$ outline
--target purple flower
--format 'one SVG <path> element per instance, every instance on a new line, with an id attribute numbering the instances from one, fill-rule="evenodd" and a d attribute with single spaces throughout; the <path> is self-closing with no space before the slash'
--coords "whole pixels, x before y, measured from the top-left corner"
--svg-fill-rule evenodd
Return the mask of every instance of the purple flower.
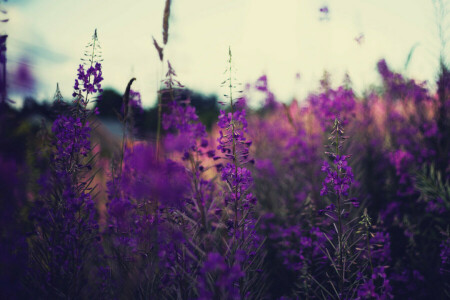
<path id="1" fill-rule="evenodd" d="M 450 271 L 450 236 L 447 234 L 442 241 L 440 245 L 440 256 L 441 262 L 440 273 L 442 274 L 449 273 Z"/>
<path id="2" fill-rule="evenodd" d="M 331 186 L 334 193 L 339 197 L 348 196 L 348 191 L 350 187 L 354 180 L 354 178 L 351 167 L 348 164 L 347 159 L 349 156 L 341 155 L 343 156 L 336 155 L 333 164 L 332 168 L 326 160 L 321 169 L 326 175 L 321 192 L 322 196 L 329 194 L 329 187 Z"/>
<path id="3" fill-rule="evenodd" d="M 208 253 L 207 257 L 200 272 L 198 281 L 199 295 L 199 299 L 213 299 L 217 298 L 224 299 L 241 299 L 237 285 L 237 281 L 244 276 L 239 264 L 235 264 L 230 267 L 226 263 L 224 258 L 217 252 Z"/>
<path id="4" fill-rule="evenodd" d="M 123 176 L 122 181 L 123 189 L 127 194 L 136 199 L 142 201 L 146 199 L 156 199 L 162 207 L 171 207 L 182 208 L 184 205 L 185 196 L 188 186 L 188 180 L 185 168 L 174 161 L 168 160 L 161 162 L 155 159 L 155 153 L 153 147 L 149 144 L 142 144 L 127 150 L 125 154 Z"/>
<path id="5" fill-rule="evenodd" d="M 248 125 L 245 116 L 245 110 L 226 113 L 223 109 L 219 116 L 218 125 L 221 129 L 219 132 L 218 144 L 217 149 L 223 154 L 216 159 L 221 158 L 227 162 L 221 165 L 220 171 L 222 180 L 227 183 L 229 190 L 225 197 L 225 204 L 234 207 L 235 215 L 243 210 L 249 210 L 255 203 L 255 198 L 250 195 L 250 190 L 253 180 L 251 172 L 244 166 L 253 160 L 250 157 L 249 148 L 252 142 L 245 137 Z M 234 224 L 233 229 L 238 231 L 237 224 Z M 236 217 L 234 223 L 238 223 Z"/>
<path id="6" fill-rule="evenodd" d="M 57 150 L 54 157 L 55 161 L 62 163 L 69 160 L 74 154 L 80 154 L 85 157 L 87 156 L 91 149 L 90 144 L 90 133 L 91 129 L 88 122 L 83 123 L 79 117 L 75 119 L 74 117 L 61 115 L 53 122 L 52 130 L 55 135 L 55 139 L 53 143 Z"/>
<path id="7" fill-rule="evenodd" d="M 83 65 L 80 64 L 77 73 L 77 79 L 75 79 L 73 97 L 81 97 L 81 104 L 86 105 L 89 101 L 89 96 L 98 92 L 102 92 L 101 83 L 103 80 L 102 73 L 101 64 L 97 62 L 94 67 L 89 67 L 86 71 Z M 85 96 L 81 95 L 85 92 Z"/>
<path id="8" fill-rule="evenodd" d="M 319 9 L 319 10 L 321 13 L 328 14 L 329 10 L 327 6 L 324 6 Z"/>

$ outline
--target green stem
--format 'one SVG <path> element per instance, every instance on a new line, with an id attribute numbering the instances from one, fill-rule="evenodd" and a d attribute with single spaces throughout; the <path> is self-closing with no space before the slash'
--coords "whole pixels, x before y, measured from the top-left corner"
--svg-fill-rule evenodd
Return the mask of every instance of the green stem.
<path id="1" fill-rule="evenodd" d="M 235 169 L 235 181 L 238 177 L 238 164 L 236 152 L 235 129 L 234 118 L 233 120 L 234 114 L 234 109 L 232 91 L 233 87 L 232 82 L 232 61 L 231 48 L 229 48 L 229 93 L 231 109 L 231 117 L 230 124 L 231 122 L 232 145 L 232 149 L 233 161 Z M 238 193 L 238 185 L 234 189 L 235 198 L 234 207 L 234 221 L 235 237 L 238 230 L 238 199 L 237 201 Z"/>
<path id="2" fill-rule="evenodd" d="M 161 125 L 162 105 L 162 90 L 160 86 L 160 90 L 158 94 L 158 113 L 157 128 L 156 147 L 156 158 L 158 161 L 159 157 L 160 147 L 161 129 Z M 161 71 L 162 73 L 163 67 L 163 61 L 161 61 Z M 161 78 L 162 78 L 162 74 L 161 73 Z"/>
<path id="3" fill-rule="evenodd" d="M 371 256 L 370 238 L 370 234 L 369 229 L 370 228 L 366 227 L 367 246 L 368 252 L 368 256 L 371 269 L 371 276 L 373 273 L 373 266 Z"/>
<path id="4" fill-rule="evenodd" d="M 342 231 L 341 208 L 341 197 L 338 193 L 337 198 L 338 220 L 338 236 L 339 258 L 339 266 L 341 273 L 341 275 L 339 279 L 339 288 L 342 295 L 343 292 L 343 288 L 345 276 L 345 272 L 343 262 L 343 240 Z M 335 152 L 338 157 L 340 155 L 339 146 L 339 122 L 336 118 L 335 133 L 336 136 L 335 141 Z M 341 174 L 341 170 L 338 166 L 337 171 L 338 177 L 340 180 Z"/>

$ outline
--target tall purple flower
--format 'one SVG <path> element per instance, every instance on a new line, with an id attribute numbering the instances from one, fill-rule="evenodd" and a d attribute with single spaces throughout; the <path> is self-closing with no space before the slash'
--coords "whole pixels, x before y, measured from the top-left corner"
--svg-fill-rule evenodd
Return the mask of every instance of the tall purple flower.
<path id="1" fill-rule="evenodd" d="M 247 163 L 254 163 L 254 160 L 250 158 L 249 148 L 253 141 L 246 139 L 247 127 L 248 125 L 244 108 L 240 109 L 236 108 L 232 94 L 234 86 L 232 81 L 231 66 L 231 49 L 229 52 L 230 57 L 229 61 L 230 65 L 230 75 L 227 80 L 229 84 L 229 95 L 231 112 L 226 112 L 221 109 L 218 122 L 219 129 L 219 134 L 217 150 L 221 151 L 221 155 L 215 157 L 216 160 L 220 158 L 224 161 L 217 166 L 221 173 L 221 178 L 228 185 L 228 190 L 225 194 L 225 204 L 233 210 L 233 220 L 230 220 L 231 228 L 234 235 L 239 238 L 242 233 L 241 220 L 245 222 L 245 212 L 252 208 L 256 202 L 250 190 L 253 180 L 251 173 L 246 167 Z"/>
<path id="2" fill-rule="evenodd" d="M 90 184 L 92 178 L 89 173 L 92 168 L 92 160 L 87 160 L 91 152 L 89 118 L 91 112 L 85 107 L 88 102 L 88 95 L 93 92 L 86 89 L 86 95 L 80 98 L 75 108 L 58 116 L 52 125 L 53 138 L 51 143 L 53 147 L 50 159 L 50 169 L 48 173 L 44 173 L 40 181 L 42 188 L 40 196 L 36 200 L 31 214 L 35 229 L 35 234 L 32 239 L 31 246 L 32 259 L 30 263 L 30 287 L 43 297 L 50 298 L 58 297 L 73 298 L 78 298 L 86 293 L 89 274 L 88 266 L 93 263 L 101 252 L 100 239 L 98 235 L 97 213 L 92 197 L 93 188 Z M 91 82 L 89 77 L 85 83 Z M 98 78 L 95 84 L 99 86 Z M 101 69 L 99 64 L 96 69 Z"/>
<path id="3" fill-rule="evenodd" d="M 336 117 L 329 140 L 331 141 L 328 154 L 332 160 L 331 166 L 326 160 L 323 165 L 322 170 L 326 175 L 320 195 L 328 196 L 331 200 L 331 204 L 318 212 L 324 214 L 330 218 L 335 230 L 330 234 L 332 234 L 328 239 L 334 252 L 332 255 L 327 255 L 338 279 L 334 281 L 334 289 L 339 297 L 347 297 L 349 283 L 347 281 L 351 267 L 355 262 L 351 255 L 352 248 L 349 242 L 351 236 L 352 230 L 345 221 L 348 217 L 352 204 L 357 206 L 356 200 L 347 198 L 349 189 L 354 180 L 352 170 L 348 165 L 347 160 L 348 156 L 342 154 L 343 143 L 346 138 L 344 132 L 340 119 Z"/>
<path id="4" fill-rule="evenodd" d="M 114 268 L 114 276 L 119 285 L 115 293 L 119 296 L 129 296 L 119 287 L 132 286 L 132 290 L 142 293 L 148 297 L 155 295 L 162 297 L 176 293 L 172 289 L 182 282 L 186 282 L 183 272 L 192 272 L 191 267 L 192 262 L 189 257 L 181 257 L 186 243 L 180 216 L 177 211 L 184 211 L 190 184 L 188 180 L 186 169 L 180 164 L 171 160 L 156 159 L 154 146 L 150 144 L 138 144 L 133 147 L 127 148 L 124 157 L 122 173 L 113 175 L 108 184 L 108 228 L 108 239 L 112 244 L 108 251 L 113 253 L 110 263 Z M 144 269 L 149 275 L 140 275 L 131 280 L 130 276 L 135 272 L 140 272 Z M 143 291 L 138 290 L 143 286 L 152 282 L 154 288 Z M 123 273 L 119 272 L 121 264 L 127 266 Z M 180 264 L 186 268 L 180 271 Z"/>
<path id="5" fill-rule="evenodd" d="M 325 160 L 321 169 L 326 175 L 321 192 L 322 197 L 329 194 L 335 195 L 337 202 L 337 206 L 343 205 L 344 198 L 349 195 L 349 190 L 354 181 L 354 176 L 351 168 L 348 164 L 347 159 L 351 156 L 341 154 L 343 143 L 346 138 L 343 134 L 344 134 L 340 119 L 336 118 L 334 123 L 333 130 L 329 139 L 331 143 L 329 147 L 330 151 L 326 153 L 332 158 L 332 164 Z M 355 205 L 355 200 L 348 200 L 347 203 L 351 203 Z M 339 207 L 338 211 L 340 211 Z"/>
<path id="6" fill-rule="evenodd" d="M 98 39 L 97 30 L 95 30 L 92 40 L 86 47 L 86 50 L 84 54 L 85 58 L 82 59 L 83 63 L 79 65 L 77 72 L 77 79 L 75 79 L 73 97 L 76 99 L 73 101 L 86 107 L 90 100 L 90 96 L 94 95 L 95 93 L 103 91 L 101 84 L 103 80 L 102 74 L 101 55 L 101 50 Z"/>
<path id="7" fill-rule="evenodd" d="M 355 198 L 350 198 L 349 193 L 351 186 L 354 182 L 354 177 L 352 169 L 348 164 L 349 155 L 342 155 L 343 142 L 346 138 L 340 120 L 336 117 L 332 133 L 329 139 L 331 142 L 327 154 L 331 157 L 332 163 L 325 161 L 322 170 L 326 175 L 323 184 L 321 195 L 328 196 L 332 203 L 319 212 L 329 217 L 333 225 L 333 232 L 327 238 L 331 247 L 326 253 L 337 276 L 333 284 L 337 298 L 346 298 L 356 293 L 359 300 L 368 297 L 374 297 L 379 298 L 382 294 L 385 300 L 392 298 L 392 288 L 386 273 L 386 264 L 390 262 L 390 245 L 389 234 L 379 231 L 375 233 L 366 209 L 359 222 L 360 228 L 353 223 L 355 219 L 348 221 L 352 207 L 359 207 L 361 203 Z"/>
<path id="8" fill-rule="evenodd" d="M 195 152 L 202 154 L 199 148 L 206 148 L 208 145 L 207 137 L 205 127 L 199 120 L 194 107 L 187 104 L 183 104 L 176 100 L 172 100 L 167 106 L 170 112 L 163 114 L 162 127 L 163 125 L 164 130 L 169 131 L 166 137 L 166 144 L 167 150 L 174 150 L 182 152 L 185 159 L 186 159 Z M 199 146 L 199 140 L 201 143 Z M 201 147 L 203 145 L 206 147 Z"/>
<path id="9" fill-rule="evenodd" d="M 253 143 L 244 136 L 247 131 L 247 122 L 245 118 L 245 110 L 227 113 L 222 110 L 219 116 L 218 124 L 221 129 L 219 132 L 218 144 L 217 149 L 223 154 L 222 158 L 226 161 L 221 167 L 221 177 L 230 187 L 231 191 L 226 197 L 226 202 L 240 210 L 247 210 L 257 202 L 250 191 L 253 180 L 251 173 L 246 167 L 247 162 L 253 163 L 249 153 L 249 146 Z"/>
<path id="10" fill-rule="evenodd" d="M 226 249 L 231 249 L 228 257 L 229 265 L 236 261 L 244 272 L 244 279 L 238 282 L 240 297 L 249 296 L 244 293 L 257 279 L 261 277 L 255 269 L 251 269 L 250 265 L 262 262 L 264 255 L 258 249 L 262 242 L 256 231 L 256 220 L 254 214 L 254 207 L 257 201 L 251 192 L 253 179 L 247 165 L 254 162 L 250 157 L 249 148 L 252 142 L 246 138 L 247 128 L 246 114 L 243 107 L 237 107 L 237 103 L 241 105 L 245 102 L 243 98 L 239 99 L 236 103 L 233 94 L 235 86 L 233 82 L 231 49 L 229 52 L 229 64 L 227 86 L 229 88 L 230 112 L 221 111 L 218 120 L 219 133 L 217 150 L 221 151 L 213 160 L 221 160 L 216 166 L 226 186 L 223 192 L 224 206 L 223 216 L 228 235 L 224 241 Z M 258 289 L 251 292 L 258 293 Z"/>

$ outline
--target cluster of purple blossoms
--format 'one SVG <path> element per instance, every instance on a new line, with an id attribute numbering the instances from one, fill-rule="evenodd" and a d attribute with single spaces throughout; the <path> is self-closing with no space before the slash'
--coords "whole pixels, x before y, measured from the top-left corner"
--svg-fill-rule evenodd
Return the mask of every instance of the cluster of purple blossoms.
<path id="1" fill-rule="evenodd" d="M 326 14 L 330 11 L 329 10 L 327 6 L 324 6 L 322 7 L 318 10 L 322 13 Z"/>
<path id="2" fill-rule="evenodd" d="M 32 243 L 33 260 L 29 271 L 32 281 L 31 286 L 51 298 L 58 294 L 63 294 L 67 296 L 79 296 L 82 290 L 86 289 L 86 286 L 82 285 L 82 281 L 86 279 L 86 273 L 89 267 L 89 263 L 94 259 L 96 249 L 95 245 L 101 239 L 97 235 L 98 227 L 96 219 L 96 210 L 90 194 L 86 191 L 78 192 L 79 187 L 75 187 L 70 184 L 70 179 L 66 177 L 54 188 L 53 193 L 57 192 L 59 188 L 63 189 L 60 194 L 54 198 L 48 194 L 41 196 L 47 200 L 37 200 L 31 216 L 36 225 L 36 236 L 37 240 Z M 47 267 L 47 271 L 42 271 L 42 264 Z M 42 246 L 45 253 L 37 251 Z M 67 283 L 72 282 L 76 284 L 71 286 Z"/>
<path id="3" fill-rule="evenodd" d="M 245 137 L 248 125 L 245 116 L 245 110 L 226 113 L 223 109 L 219 116 L 218 126 L 220 127 L 217 149 L 221 152 L 223 156 L 218 156 L 214 159 L 222 158 L 228 161 L 225 165 L 219 165 L 222 180 L 226 182 L 232 190 L 226 198 L 226 202 L 235 205 L 242 205 L 241 209 L 247 210 L 256 203 L 256 200 L 250 192 L 250 188 L 253 181 L 250 171 L 244 165 L 248 163 L 254 163 L 254 159 L 250 159 L 249 152 L 249 146 L 253 143 Z"/>
<path id="4" fill-rule="evenodd" d="M 245 110 L 226 113 L 225 111 L 221 110 L 219 116 L 218 125 L 221 129 L 219 132 L 218 144 L 217 149 L 223 154 L 225 159 L 232 161 L 234 163 L 244 164 L 248 162 L 253 163 L 253 160 L 249 159 L 249 147 L 253 143 L 244 136 L 247 131 L 247 123 Z"/>
<path id="5" fill-rule="evenodd" d="M 120 177 L 116 177 L 107 182 L 107 186 L 108 202 L 107 206 L 108 218 L 108 226 L 110 231 L 113 232 L 113 243 L 115 247 L 123 246 L 133 252 L 137 249 L 137 242 L 135 234 L 134 236 L 135 230 L 136 210 L 136 206 L 122 191 L 120 184 Z"/>
<path id="6" fill-rule="evenodd" d="M 162 162 L 155 159 L 155 152 L 152 145 L 139 144 L 125 153 L 124 164 L 124 169 L 122 175 L 122 187 L 125 194 L 139 201 L 143 201 L 152 195 L 152 201 L 157 201 L 160 207 L 182 208 L 184 204 L 185 195 L 188 185 L 185 168 L 176 162 L 168 159 Z"/>
<path id="7" fill-rule="evenodd" d="M 90 133 L 91 129 L 87 121 L 83 122 L 80 117 L 76 117 L 60 115 L 53 124 L 52 129 L 55 136 L 54 145 L 56 147 L 55 160 L 62 161 L 67 160 L 75 154 L 80 154 L 85 158 L 91 150 L 90 141 Z"/>
<path id="8" fill-rule="evenodd" d="M 385 295 L 390 295 L 391 287 L 386 277 L 382 260 L 390 252 L 380 253 L 377 242 L 385 243 L 385 237 L 390 237 L 379 234 L 372 238 L 370 217 L 365 212 L 360 223 L 365 227 L 360 231 L 354 231 L 353 225 L 345 220 L 349 217 L 351 211 L 350 206 L 358 207 L 360 203 L 354 198 L 348 199 L 350 186 L 354 183 L 354 176 L 352 170 L 347 161 L 349 156 L 342 154 L 343 142 L 346 138 L 340 120 L 336 117 L 330 139 L 331 143 L 328 147 L 332 150 L 327 153 L 333 160 L 332 166 L 325 160 L 322 170 L 326 175 L 321 192 L 322 196 L 332 194 L 333 202 L 318 212 L 328 216 L 333 224 L 334 230 L 326 233 L 330 247 L 327 257 L 337 276 L 331 284 L 338 298 L 353 296 L 356 290 L 360 299 L 378 296 L 381 289 Z M 348 277 L 356 272 L 359 284 L 355 285 L 348 281 Z M 380 277 L 383 281 L 382 288 L 374 281 Z M 350 240 L 360 241 L 360 245 L 349 243 Z M 364 265 L 370 265 L 370 273 L 368 270 Z M 352 255 L 359 252 L 363 255 Z M 382 247 L 381 252 L 387 249 Z M 334 251 L 334 255 L 329 255 Z"/>
<path id="9" fill-rule="evenodd" d="M 265 93 L 265 97 L 264 108 L 268 108 L 273 109 L 279 104 L 276 100 L 274 93 L 269 90 L 268 85 L 267 75 L 261 75 L 263 76 L 259 77 L 254 86 L 256 90 L 260 91 L 264 93 Z"/>
<path id="10" fill-rule="evenodd" d="M 164 143 L 167 154 L 180 153 L 182 154 L 181 158 L 186 169 L 186 174 L 191 188 L 186 194 L 186 204 L 183 211 L 186 217 L 201 220 L 199 223 L 203 235 L 208 231 L 214 229 L 211 225 L 211 215 L 217 217 L 213 211 L 221 212 L 221 210 L 213 204 L 213 198 L 214 183 L 209 179 L 204 176 L 204 172 L 211 168 L 206 165 L 205 159 L 213 158 L 216 152 L 210 148 L 205 126 L 199 120 L 194 107 L 190 106 L 190 98 L 183 99 L 180 91 L 173 88 L 174 86 L 183 87 L 181 83 L 173 78 L 175 76 L 175 72 L 169 63 L 168 77 L 165 82 L 168 89 L 167 94 L 171 94 L 171 98 L 167 106 L 168 111 L 163 114 L 162 125 L 166 133 Z"/>
<path id="11" fill-rule="evenodd" d="M 381 266 L 379 267 L 375 267 L 369 280 L 363 278 L 361 273 L 358 274 L 358 279 L 364 282 L 358 286 L 357 295 L 356 299 L 360 300 L 365 299 L 376 299 L 378 300 L 393 299 L 392 288 L 389 280 L 386 273 L 386 267 Z M 377 283 L 381 281 L 381 287 L 378 288 Z"/>
<path id="12" fill-rule="evenodd" d="M 450 274 L 450 237 L 448 234 L 445 239 L 441 242 L 440 247 L 440 254 L 441 262 L 440 273 L 448 275 L 449 272 Z"/>
<path id="13" fill-rule="evenodd" d="M 327 161 L 325 160 L 321 170 L 326 173 L 326 177 L 323 183 L 323 187 L 320 193 L 323 196 L 329 194 L 329 187 L 332 186 L 333 192 L 339 197 L 348 196 L 348 191 L 350 187 L 354 180 L 354 176 L 352 170 L 347 161 L 348 155 L 335 155 L 333 163 L 333 169 Z"/>
<path id="14" fill-rule="evenodd" d="M 233 203 L 237 202 L 243 198 L 241 193 L 245 193 L 245 197 L 243 200 L 243 209 L 248 210 L 252 206 L 256 204 L 256 198 L 253 197 L 252 193 L 247 193 L 251 186 L 253 182 L 252 178 L 251 173 L 248 169 L 241 167 L 236 167 L 234 164 L 228 163 L 222 168 L 221 175 L 222 181 L 228 182 L 231 186 L 236 187 L 240 187 L 236 191 L 232 193 L 225 199 L 227 205 L 229 202 Z"/>
<path id="15" fill-rule="evenodd" d="M 108 182 L 108 210 L 110 217 L 110 226 L 120 232 L 129 232 L 131 228 L 125 229 L 124 227 L 134 224 L 132 227 L 142 227 L 134 229 L 140 231 L 144 229 L 148 218 L 154 219 L 161 209 L 171 209 L 175 208 L 182 209 L 185 203 L 185 196 L 188 186 L 187 175 L 184 168 L 173 160 L 158 161 L 155 157 L 155 150 L 151 144 L 139 144 L 131 148 L 127 148 L 124 155 L 123 169 L 118 175 Z M 151 213 L 142 214 L 138 211 L 144 209 L 150 209 Z"/>
<path id="16" fill-rule="evenodd" d="M 416 191 L 412 183 L 413 179 L 410 171 L 412 164 L 414 161 L 414 156 L 405 150 L 400 149 L 388 154 L 389 160 L 394 167 L 400 184 L 403 188 L 398 190 L 397 193 L 400 196 L 411 195 Z"/>
<path id="17" fill-rule="evenodd" d="M 210 299 L 215 299 L 219 297 L 222 299 L 241 299 L 237 282 L 240 279 L 245 275 L 241 268 L 239 263 L 237 262 L 230 267 L 227 264 L 223 256 L 216 252 L 210 252 L 203 264 L 202 268 L 199 275 L 198 286 L 199 299 L 205 300 Z"/>
<path id="18" fill-rule="evenodd" d="M 102 72 L 102 68 L 101 64 L 97 62 L 94 66 L 90 66 L 86 71 L 84 66 L 80 64 L 77 72 L 77 79 L 75 79 L 73 97 L 79 96 L 82 92 L 86 92 L 88 94 L 92 94 L 104 91 L 101 87 L 101 82 L 103 81 Z"/>
<path id="19" fill-rule="evenodd" d="M 409 80 L 404 78 L 401 74 L 393 72 L 390 70 L 385 60 L 383 59 L 377 63 L 378 70 L 383 80 L 389 94 L 391 96 L 395 98 L 394 100 L 399 99 L 413 99 L 417 103 L 424 101 L 430 100 L 430 98 L 424 82 L 420 84 L 416 84 L 414 80 Z"/>
<path id="20" fill-rule="evenodd" d="M 354 116 L 356 105 L 355 95 L 351 89 L 347 89 L 342 86 L 334 90 L 329 88 L 324 92 L 317 95 L 313 94 L 308 97 L 308 102 L 315 116 L 318 118 L 323 130 L 328 130 L 330 121 L 336 116 L 340 116 L 341 122 L 343 126 L 347 125 L 350 118 Z"/>
<path id="21" fill-rule="evenodd" d="M 201 140 L 201 148 L 207 148 L 209 143 L 208 143 L 205 127 L 199 120 L 194 107 L 188 105 L 184 105 L 174 100 L 167 105 L 171 113 L 164 113 L 162 124 L 164 129 L 168 131 L 176 131 L 175 135 L 168 132 L 166 139 L 166 145 L 169 149 L 167 150 L 176 150 L 184 153 L 184 158 L 187 159 L 190 155 L 189 153 L 193 151 L 198 151 L 198 141 Z"/>
<path id="22" fill-rule="evenodd" d="M 279 249 L 279 257 L 281 262 L 288 270 L 299 271 L 306 269 L 314 263 L 317 266 L 322 265 L 326 262 L 326 258 L 321 249 L 326 245 L 327 241 L 326 237 L 318 227 L 312 226 L 309 230 L 298 224 L 287 227 L 275 223 L 274 214 L 268 214 L 264 216 L 264 223 L 260 226 L 264 231 L 268 231 L 268 238 L 270 242 L 276 244 Z"/>
<path id="23" fill-rule="evenodd" d="M 31 215 L 36 227 L 36 239 L 33 243 L 32 248 L 46 247 L 47 255 L 53 258 L 49 262 L 42 261 L 44 253 L 37 252 L 35 259 L 32 263 L 31 273 L 32 283 L 33 288 L 48 290 L 44 293 L 49 297 L 54 297 L 56 292 L 70 297 L 79 295 L 85 287 L 81 286 L 69 286 L 66 282 L 75 282 L 79 284 L 86 278 L 86 267 L 97 247 L 93 247 L 99 240 L 97 235 L 98 227 L 96 216 L 96 209 L 91 196 L 92 189 L 82 177 L 92 166 L 85 164 L 83 158 L 87 156 L 90 150 L 89 132 L 90 128 L 85 126 L 71 117 L 60 116 L 53 125 L 55 151 L 52 157 L 52 170 L 49 175 L 44 174 L 40 181 L 42 188 L 40 197 L 36 201 Z M 48 271 L 45 275 L 40 271 L 42 262 L 48 263 Z M 46 278 L 44 286 L 42 276 Z M 41 286 L 33 286 L 39 282 Z M 53 291 L 49 292 L 51 286 Z"/>
<path id="24" fill-rule="evenodd" d="M 161 91 L 163 101 L 168 110 L 162 115 L 162 127 L 167 132 L 165 140 L 166 151 L 174 151 L 183 153 L 183 160 L 192 160 L 195 152 L 198 159 L 204 155 L 209 143 L 207 139 L 206 128 L 199 120 L 194 107 L 191 106 L 189 97 L 181 95 L 187 91 L 183 90 L 184 86 L 175 78 L 176 74 L 169 61 L 168 64 L 168 70 L 166 78 L 163 82 L 167 89 Z M 191 161 L 196 165 L 200 161 Z M 214 154 L 208 154 L 209 158 Z"/>
<path id="25" fill-rule="evenodd" d="M 108 182 L 108 215 L 109 239 L 112 243 L 112 255 L 109 262 L 113 267 L 118 263 L 126 264 L 129 268 L 127 272 L 131 274 L 136 270 L 145 270 L 149 275 L 136 277 L 134 282 L 128 282 L 128 277 L 119 274 L 120 285 L 131 285 L 138 289 L 150 281 L 155 281 L 154 289 L 143 292 L 146 296 L 170 294 L 170 291 L 163 291 L 163 287 L 167 288 L 183 281 L 185 272 L 192 272 L 192 260 L 188 257 L 182 258 L 182 252 L 186 244 L 185 234 L 182 230 L 187 230 L 188 226 L 181 226 L 179 212 L 185 212 L 190 183 L 185 167 L 174 161 L 167 159 L 157 159 L 153 145 L 149 144 L 138 144 L 125 150 L 122 171 Z M 124 291 L 116 290 L 117 295 L 123 295 Z M 181 258 L 184 269 L 179 271 Z M 115 266 L 114 271 L 117 276 L 117 270 Z"/>
<path id="26" fill-rule="evenodd" d="M 369 240 L 371 251 L 371 255 L 372 263 L 379 265 L 386 265 L 391 263 L 391 248 L 390 235 L 388 232 L 378 231 L 373 234 Z"/>

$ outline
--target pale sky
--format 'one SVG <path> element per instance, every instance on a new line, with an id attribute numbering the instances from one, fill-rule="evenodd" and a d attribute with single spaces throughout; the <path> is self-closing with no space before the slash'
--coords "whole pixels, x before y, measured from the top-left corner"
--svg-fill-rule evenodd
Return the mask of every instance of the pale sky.
<path id="1" fill-rule="evenodd" d="M 178 74 L 178 79 L 189 88 L 208 94 L 214 93 L 221 94 L 220 83 L 225 79 L 223 73 L 227 63 L 228 45 L 232 49 L 238 80 L 243 83 L 253 82 L 264 73 L 268 74 L 269 86 L 280 101 L 289 102 L 294 96 L 301 99 L 309 92 L 316 90 L 324 70 L 330 71 L 334 85 L 340 84 L 345 73 L 349 72 L 357 92 L 379 81 L 375 62 L 384 57 L 392 68 L 419 80 L 435 81 L 439 49 L 432 0 L 203 0 L 172 0 L 169 39 L 165 54 Z M 13 70 L 21 60 L 28 59 L 38 83 L 35 96 L 39 99 L 52 98 L 58 81 L 66 100 L 70 99 L 77 67 L 85 47 L 96 28 L 103 53 L 104 87 L 112 87 L 122 93 L 130 77 L 138 78 L 133 88 L 141 92 L 144 105 L 152 105 L 155 100 L 157 87 L 162 74 L 160 62 L 152 43 L 152 34 L 162 45 L 162 17 L 165 0 L 9 0 L 6 4 L 10 21 L 1 27 L 0 31 L 8 33 L 8 69 Z M 404 66 L 410 48 L 419 42 L 406 72 Z M 321 20 L 320 8 L 325 5 L 329 8 L 329 20 Z M 362 34 L 365 40 L 359 45 L 354 39 Z M 300 80 L 295 79 L 296 72 L 301 74 Z"/>

